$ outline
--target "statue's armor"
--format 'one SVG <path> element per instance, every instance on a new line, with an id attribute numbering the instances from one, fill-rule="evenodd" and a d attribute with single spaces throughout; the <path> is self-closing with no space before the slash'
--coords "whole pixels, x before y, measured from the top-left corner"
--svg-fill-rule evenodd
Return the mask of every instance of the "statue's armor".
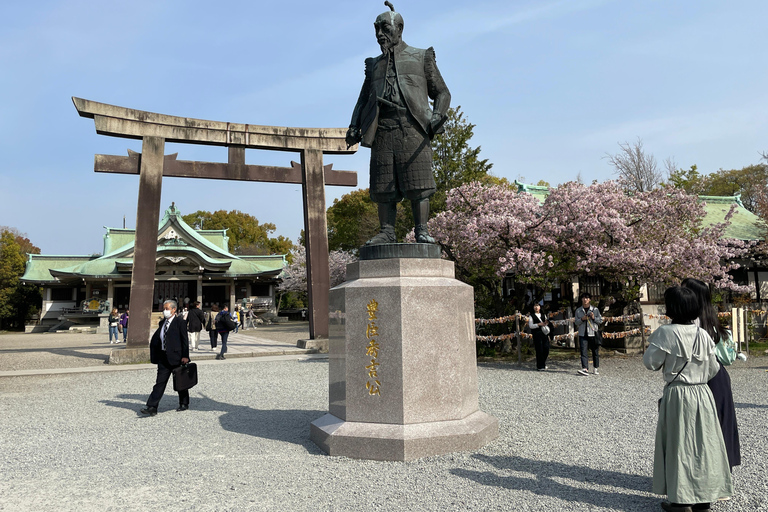
<path id="1" fill-rule="evenodd" d="M 366 59 L 365 80 L 352 117 L 351 126 L 360 130 L 362 146 L 371 148 L 371 177 L 370 186 L 371 198 L 376 202 L 398 201 L 404 197 L 413 200 L 420 200 L 431 196 L 436 189 L 432 169 L 431 134 L 430 127 L 433 114 L 428 99 L 435 99 L 435 110 L 445 116 L 450 102 L 450 94 L 437 68 L 433 49 L 420 49 L 411 47 L 401 41 L 392 51 L 373 58 Z"/>
<path id="2" fill-rule="evenodd" d="M 415 48 L 406 45 L 400 50 L 396 49 L 393 53 L 395 69 L 400 98 L 409 112 L 417 122 L 426 136 L 432 116 L 432 111 L 429 105 L 428 96 L 427 79 L 425 71 L 425 58 L 427 50 Z M 364 110 L 373 109 L 377 111 L 381 107 L 376 98 L 390 99 L 385 96 L 386 77 L 389 60 L 388 55 L 383 54 L 377 57 L 366 59 L 366 78 L 370 77 L 370 90 Z M 374 121 L 378 115 L 361 120 L 369 124 L 360 126 L 363 136 L 362 145 L 370 148 L 375 135 L 376 127 Z"/>

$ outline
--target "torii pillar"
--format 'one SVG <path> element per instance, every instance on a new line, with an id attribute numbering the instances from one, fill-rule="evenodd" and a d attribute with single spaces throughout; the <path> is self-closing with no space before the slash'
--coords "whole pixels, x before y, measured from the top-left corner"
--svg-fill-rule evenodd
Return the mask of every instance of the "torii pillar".
<path id="1" fill-rule="evenodd" d="M 151 330 L 151 311 L 155 272 L 157 234 L 163 176 L 291 183 L 302 185 L 307 257 L 310 339 L 329 338 L 328 297 L 329 288 L 327 223 L 325 212 L 325 185 L 357 186 L 356 172 L 332 170 L 332 165 L 323 166 L 323 154 L 353 154 L 358 146 L 346 147 L 346 128 L 297 128 L 228 123 L 164 115 L 106 104 L 73 97 L 73 101 L 80 116 L 94 119 L 97 134 L 142 140 L 142 153 L 129 152 L 127 157 L 95 155 L 95 171 L 140 175 L 136 228 L 136 238 L 130 296 L 131 326 L 128 332 L 127 349 L 147 349 Z M 165 142 L 198 144 L 228 147 L 228 163 L 217 163 L 176 160 L 176 155 L 164 155 Z M 300 152 L 300 164 L 291 161 L 291 167 L 245 165 L 245 148 Z"/>

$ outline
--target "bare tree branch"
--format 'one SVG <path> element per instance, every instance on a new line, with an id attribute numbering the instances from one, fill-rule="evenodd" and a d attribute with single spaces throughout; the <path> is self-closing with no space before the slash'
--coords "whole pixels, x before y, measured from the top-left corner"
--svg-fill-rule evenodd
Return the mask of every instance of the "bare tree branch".
<path id="1" fill-rule="evenodd" d="M 664 166 L 667 173 L 667 177 L 671 176 L 678 170 L 678 166 L 674 158 L 675 157 L 669 157 L 664 160 Z"/>
<path id="2" fill-rule="evenodd" d="M 615 174 L 619 175 L 619 180 L 627 190 L 637 192 L 646 192 L 655 188 L 662 182 L 662 174 L 658 167 L 654 156 L 644 151 L 642 140 L 639 137 L 633 145 L 627 142 L 619 144 L 621 151 L 614 155 L 606 153 L 606 157 L 615 170 Z"/>

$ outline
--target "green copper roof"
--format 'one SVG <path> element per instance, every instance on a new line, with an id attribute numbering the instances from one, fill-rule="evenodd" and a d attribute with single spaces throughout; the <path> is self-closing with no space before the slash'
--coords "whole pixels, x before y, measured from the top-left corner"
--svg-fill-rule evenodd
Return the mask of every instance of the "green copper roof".
<path id="1" fill-rule="evenodd" d="M 112 228 L 105 226 L 107 232 L 104 236 L 104 245 L 103 254 L 108 254 L 113 251 L 129 244 L 132 243 L 135 238 L 135 230 L 133 229 Z"/>
<path id="2" fill-rule="evenodd" d="M 537 198 L 542 204 L 548 196 L 550 188 L 545 186 L 541 186 L 525 184 L 515 180 L 514 183 L 518 188 L 518 192 L 524 192 L 528 193 L 532 195 Z"/>
<path id="3" fill-rule="evenodd" d="M 224 250 L 228 250 L 228 238 L 226 235 L 226 228 L 221 230 L 197 230 L 197 233 L 204 238 L 218 247 Z"/>
<path id="4" fill-rule="evenodd" d="M 55 268 L 74 268 L 99 256 L 66 256 L 29 254 L 29 260 L 26 266 L 25 272 L 20 281 L 40 283 L 49 282 L 56 282 L 55 278 L 50 274 L 50 269 Z"/>
<path id="5" fill-rule="evenodd" d="M 196 273 L 202 266 L 204 274 L 222 277 L 254 277 L 258 275 L 277 276 L 287 263 L 284 255 L 256 256 L 237 256 L 228 252 L 226 230 L 206 230 L 196 231 L 184 222 L 179 211 L 172 205 L 165 213 L 159 224 L 157 239 L 157 264 L 173 269 L 177 264 L 180 270 L 189 271 L 191 266 Z M 60 256 L 30 255 L 30 260 L 22 280 L 41 283 L 88 278 L 129 278 L 132 269 L 135 240 L 135 230 L 108 228 L 104 239 L 105 254 L 101 256 Z"/>
<path id="6" fill-rule="evenodd" d="M 724 238 L 731 238 L 741 240 L 764 240 L 766 227 L 763 221 L 756 215 L 745 208 L 742 203 L 739 194 L 735 196 L 699 196 L 700 201 L 704 202 L 704 207 L 706 211 L 706 216 L 704 220 L 704 225 L 707 226 L 724 221 L 726 216 L 732 205 L 736 205 L 736 209 L 731 219 L 731 224 L 725 229 Z"/>

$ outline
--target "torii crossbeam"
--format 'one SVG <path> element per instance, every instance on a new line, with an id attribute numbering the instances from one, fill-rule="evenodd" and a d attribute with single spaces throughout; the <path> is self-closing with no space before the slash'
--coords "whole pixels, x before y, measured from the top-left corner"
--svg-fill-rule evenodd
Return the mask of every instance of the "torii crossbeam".
<path id="1" fill-rule="evenodd" d="M 325 185 L 357 186 L 357 172 L 332 170 L 332 165 L 323 166 L 323 154 L 351 154 L 357 152 L 358 146 L 346 147 L 346 128 L 295 128 L 218 122 L 159 114 L 116 106 L 73 97 L 74 104 L 80 116 L 94 119 L 96 132 L 103 135 L 142 140 L 142 153 L 130 152 L 128 156 L 95 155 L 94 171 L 140 175 L 136 228 L 136 237 L 129 309 L 133 312 L 127 342 L 129 348 L 147 347 L 151 326 L 151 308 L 155 274 L 156 242 L 163 176 L 236 180 L 302 184 L 307 261 L 310 338 L 328 338 L 328 294 L 329 290 L 327 225 L 325 211 Z M 228 147 L 228 163 L 219 163 L 176 160 L 176 154 L 164 155 L 165 142 L 197 144 Z M 291 162 L 291 167 L 245 165 L 245 148 L 273 150 L 300 153 L 300 163 Z"/>

